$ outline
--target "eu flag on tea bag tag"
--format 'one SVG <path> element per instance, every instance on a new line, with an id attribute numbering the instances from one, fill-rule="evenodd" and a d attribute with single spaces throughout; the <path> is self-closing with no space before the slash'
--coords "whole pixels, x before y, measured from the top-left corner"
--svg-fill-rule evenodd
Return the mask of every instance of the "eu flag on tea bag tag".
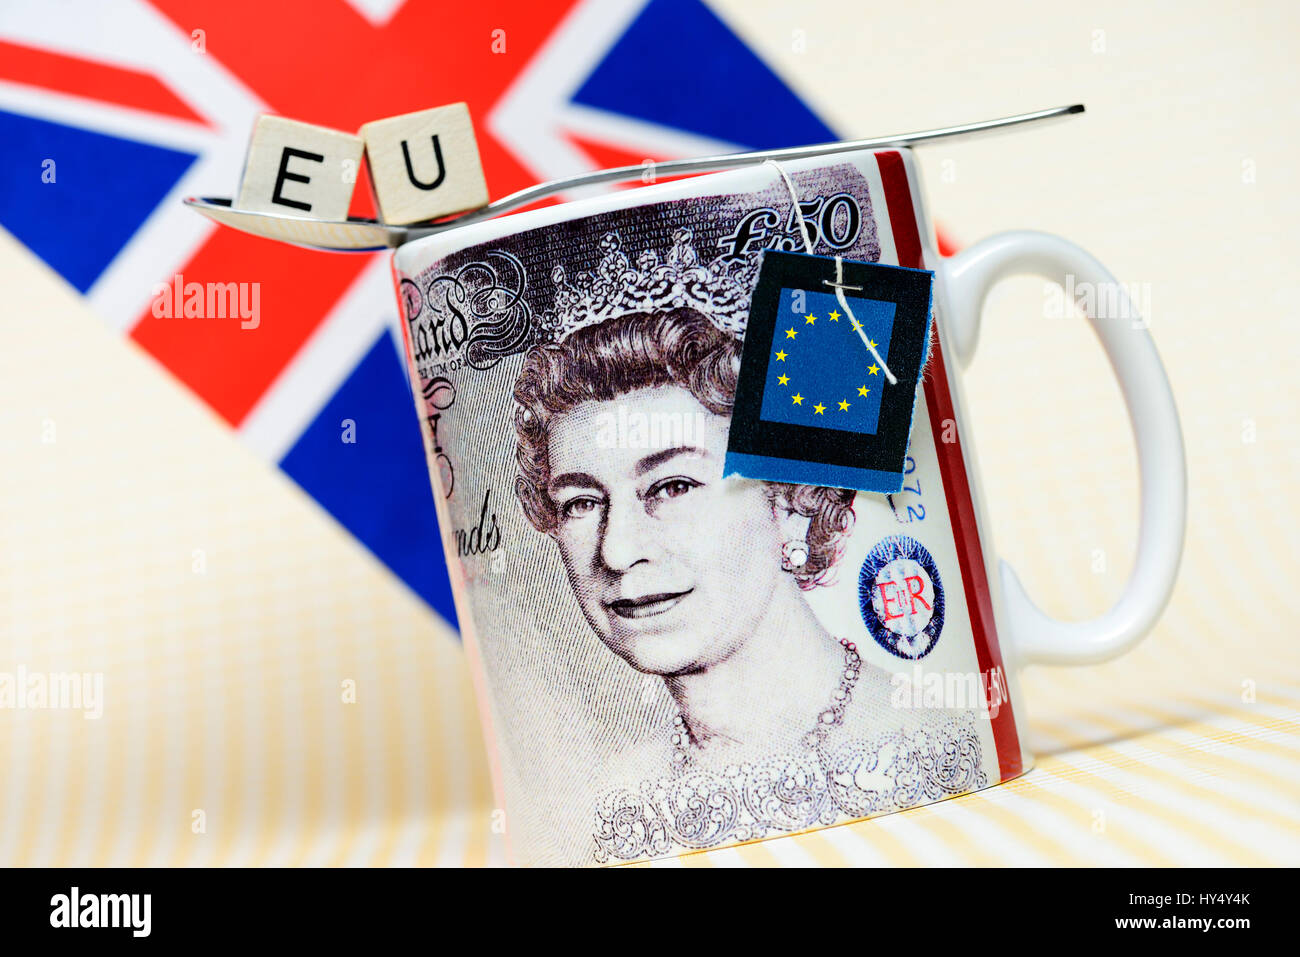
<path id="1" fill-rule="evenodd" d="M 933 272 L 872 263 L 843 261 L 839 269 L 834 257 L 765 251 L 746 329 L 724 474 L 762 480 L 889 493 L 900 491 L 920 375 L 928 355 Z M 842 305 L 836 294 L 837 282 L 845 297 Z"/>

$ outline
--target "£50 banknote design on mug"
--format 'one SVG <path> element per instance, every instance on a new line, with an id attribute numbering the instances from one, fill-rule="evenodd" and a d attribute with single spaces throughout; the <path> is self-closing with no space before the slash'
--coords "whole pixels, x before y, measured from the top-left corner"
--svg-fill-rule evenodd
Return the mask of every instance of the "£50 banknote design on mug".
<path id="1" fill-rule="evenodd" d="M 999 780 L 989 723 L 988 677 L 979 671 L 930 428 L 914 428 L 904 492 L 888 496 L 721 476 L 750 298 L 764 249 L 803 251 L 790 192 L 772 168 L 755 168 L 599 197 L 473 226 L 403 248 L 395 260 L 408 352 L 462 627 L 472 656 L 511 854 L 519 863 L 590 864 L 658 857 L 827 826 L 935 801 Z M 880 226 L 879 176 L 866 159 L 788 165 L 817 253 L 895 263 L 892 240 Z M 884 387 L 862 344 L 864 389 Z M 792 316 L 830 322 L 792 301 Z M 922 397 L 916 422 L 929 422 Z"/>

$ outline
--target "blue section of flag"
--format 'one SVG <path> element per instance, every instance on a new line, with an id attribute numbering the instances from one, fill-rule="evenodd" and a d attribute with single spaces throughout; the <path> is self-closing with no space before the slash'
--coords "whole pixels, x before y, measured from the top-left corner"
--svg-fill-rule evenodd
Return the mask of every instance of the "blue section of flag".
<path id="1" fill-rule="evenodd" d="M 404 362 L 394 339 L 386 330 L 281 462 L 281 468 L 300 485 L 454 627 L 457 621 L 440 539 L 422 439 Z M 343 442 L 346 419 L 353 423 L 355 442 Z"/>
<path id="2" fill-rule="evenodd" d="M 573 97 L 577 103 L 752 148 L 770 148 L 814 143 L 836 139 L 829 128 L 704 4 L 696 0 L 651 0 Z"/>
<path id="3" fill-rule="evenodd" d="M 884 375 L 850 321 L 858 321 L 886 363 L 896 307 L 894 303 L 846 296 L 855 320 L 846 315 L 833 294 L 781 289 L 782 309 L 776 320 L 772 354 L 762 396 L 760 418 L 770 422 L 844 430 L 860 434 L 876 434 Z"/>
<path id="4" fill-rule="evenodd" d="M 90 131 L 0 110 L 0 224 L 84 294 L 196 159 L 192 154 Z"/>

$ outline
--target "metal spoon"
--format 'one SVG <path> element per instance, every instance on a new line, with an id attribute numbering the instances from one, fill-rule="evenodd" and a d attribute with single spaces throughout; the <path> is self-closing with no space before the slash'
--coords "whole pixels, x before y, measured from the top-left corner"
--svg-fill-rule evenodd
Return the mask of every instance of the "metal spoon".
<path id="1" fill-rule="evenodd" d="M 454 218 L 433 223 L 410 225 L 389 225 L 369 219 L 350 218 L 345 221 L 325 221 L 277 213 L 257 212 L 234 209 L 230 199 L 187 197 L 184 203 L 217 222 L 251 234 L 306 247 L 334 251 L 364 252 L 395 247 L 420 238 L 498 215 L 556 194 L 591 185 L 620 182 L 643 177 L 645 166 L 635 165 L 586 172 L 528 187 Z M 1084 112 L 1083 104 L 1074 104 L 996 119 L 914 133 L 789 148 L 736 153 L 691 159 L 674 160 L 653 164 L 657 177 L 718 171 L 761 164 L 770 160 L 785 161 L 844 152 L 891 147 L 905 147 L 954 137 L 994 131 L 1023 124 L 1060 118 Z"/>

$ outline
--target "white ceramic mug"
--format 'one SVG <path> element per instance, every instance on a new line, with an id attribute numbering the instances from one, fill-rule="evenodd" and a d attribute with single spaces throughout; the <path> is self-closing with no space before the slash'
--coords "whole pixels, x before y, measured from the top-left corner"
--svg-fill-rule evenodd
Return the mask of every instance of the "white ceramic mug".
<path id="1" fill-rule="evenodd" d="M 885 496 L 720 477 L 730 400 L 752 285 L 763 249 L 802 250 L 791 195 L 773 168 L 756 167 L 620 192 L 484 222 L 406 245 L 394 257 L 408 355 L 461 625 L 476 680 L 497 793 L 513 858 L 524 863 L 606 863 L 675 854 L 841 823 L 930 802 L 1007 780 L 1028 769 L 1016 672 L 1030 663 L 1085 664 L 1124 653 L 1153 626 L 1173 588 L 1184 536 L 1185 480 L 1181 433 L 1171 390 L 1150 336 L 1123 300 L 1122 320 L 1089 315 L 1127 401 L 1141 468 L 1141 524 L 1135 565 L 1119 602 L 1096 620 L 1064 623 L 1039 611 L 1004 561 L 996 568 L 958 375 L 974 354 L 983 302 L 997 280 L 1022 272 L 1126 294 L 1100 262 L 1065 239 L 1037 232 L 1001 233 L 947 259 L 938 255 L 910 150 L 888 149 L 785 163 L 818 252 L 934 271 L 935 339 L 918 397 L 903 492 Z"/>

